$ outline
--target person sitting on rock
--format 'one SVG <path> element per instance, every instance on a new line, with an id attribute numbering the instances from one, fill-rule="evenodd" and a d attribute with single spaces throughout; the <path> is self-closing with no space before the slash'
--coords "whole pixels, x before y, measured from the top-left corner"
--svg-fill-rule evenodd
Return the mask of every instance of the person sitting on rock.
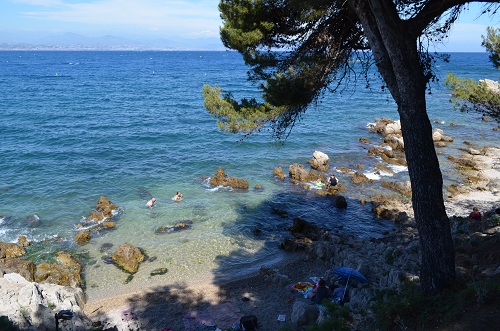
<path id="1" fill-rule="evenodd" d="M 481 213 L 479 212 L 477 207 L 474 207 L 472 212 L 470 213 L 469 218 L 472 221 L 481 221 Z"/>
<path id="2" fill-rule="evenodd" d="M 331 293 L 330 289 L 326 286 L 326 283 L 324 279 L 320 279 L 318 283 L 318 286 L 309 293 L 308 294 L 308 298 L 312 300 L 314 302 L 318 304 L 322 304 L 320 303 L 325 299 L 330 297 L 332 293 Z"/>
<path id="3" fill-rule="evenodd" d="M 330 174 L 332 175 L 330 176 L 327 183 L 329 187 L 334 187 L 338 184 L 338 180 L 334 174 Z"/>

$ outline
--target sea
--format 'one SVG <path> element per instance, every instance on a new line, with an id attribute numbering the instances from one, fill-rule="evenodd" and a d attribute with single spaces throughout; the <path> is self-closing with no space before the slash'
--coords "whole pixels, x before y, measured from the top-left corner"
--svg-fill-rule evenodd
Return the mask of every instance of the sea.
<path id="1" fill-rule="evenodd" d="M 279 261 L 287 254 L 279 248 L 295 218 L 301 218 L 333 231 L 366 239 L 377 238 L 396 230 L 393 222 L 377 218 L 371 211 L 371 203 L 361 203 L 375 193 L 392 194 L 380 185 L 381 181 L 408 181 L 408 173 L 405 167 L 394 168 L 396 174 L 378 173 L 373 166 L 380 161 L 366 152 L 371 146 L 381 144 L 381 136 L 369 131 L 369 125 L 379 118 L 398 119 L 396 105 L 375 72 L 369 75 L 369 87 L 362 76 L 336 92 L 328 91 L 306 111 L 285 139 L 275 140 L 269 126 L 252 135 L 224 133 L 204 107 L 202 88 L 204 84 L 217 85 L 237 98 L 260 98 L 258 86 L 248 81 L 247 67 L 239 53 L 223 51 L 1 51 L 0 57 L 0 241 L 15 243 L 20 235 L 28 237 L 27 257 L 37 263 L 54 261 L 54 254 L 62 250 L 72 252 L 84 265 L 84 289 L 91 300 L 165 284 L 216 282 L 250 273 Z M 439 154 L 445 185 L 462 181 L 445 155 L 460 154 L 465 141 L 475 142 L 477 147 L 498 144 L 497 122 L 482 121 L 481 114 L 460 112 L 450 102 L 450 92 L 443 82 L 446 74 L 451 71 L 460 77 L 498 80 L 500 74 L 489 61 L 487 53 L 451 53 L 449 62 L 438 59 L 436 65 L 438 81 L 430 84 L 427 98 L 428 114 L 433 125 L 455 140 Z M 314 186 L 309 189 L 273 175 L 273 169 L 280 166 L 287 175 L 289 165 L 297 163 L 309 168 L 308 162 L 316 150 L 329 155 L 331 170 L 347 188 L 342 194 L 347 198 L 348 209 L 335 208 L 335 197 L 318 195 Z M 83 246 L 73 240 L 102 195 L 119 207 L 113 219 L 117 228 L 93 231 L 91 241 Z M 147 258 L 132 277 L 109 262 L 110 256 L 124 242 L 143 249 Z M 249 183 L 248 191 L 211 186 L 208 181 L 221 166 L 229 177 L 245 178 Z M 376 181 L 372 184 L 353 184 L 348 176 L 335 168 L 346 167 L 360 171 Z M 158 229 L 172 226 L 179 222 L 188 222 L 192 226 L 185 230 L 159 234 Z M 178 190 L 185 196 L 179 203 L 170 199 Z M 150 274 L 160 268 L 167 268 L 167 273 L 154 276 Z M 145 207 L 151 197 L 158 199 L 153 208 Z M 362 137 L 370 139 L 370 144 L 359 142 Z"/>

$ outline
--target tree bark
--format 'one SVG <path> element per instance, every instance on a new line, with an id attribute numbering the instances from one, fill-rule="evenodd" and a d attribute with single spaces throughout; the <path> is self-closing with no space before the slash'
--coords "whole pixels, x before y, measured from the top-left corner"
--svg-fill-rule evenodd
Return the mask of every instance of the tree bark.
<path id="1" fill-rule="evenodd" d="M 426 111 L 425 91 L 428 80 L 420 64 L 415 34 L 408 31 L 406 23 L 399 19 L 394 5 L 391 0 L 352 0 L 352 4 L 362 24 L 376 62 L 377 67 L 398 106 L 412 191 L 412 200 L 415 219 L 419 233 L 421 253 L 421 263 L 420 278 L 423 291 L 430 294 L 437 294 L 455 280 L 455 256 L 449 221 L 444 205 L 442 176 L 432 138 L 432 127 Z"/>
<path id="2" fill-rule="evenodd" d="M 398 111 L 400 115 L 408 167 L 412 188 L 412 203 L 420 239 L 421 257 L 420 279 L 423 290 L 428 294 L 438 294 L 455 279 L 455 256 L 449 221 L 444 205 L 443 194 L 443 180 L 432 139 L 432 127 L 425 109 L 425 90 L 412 92 L 402 97 L 398 104 Z"/>

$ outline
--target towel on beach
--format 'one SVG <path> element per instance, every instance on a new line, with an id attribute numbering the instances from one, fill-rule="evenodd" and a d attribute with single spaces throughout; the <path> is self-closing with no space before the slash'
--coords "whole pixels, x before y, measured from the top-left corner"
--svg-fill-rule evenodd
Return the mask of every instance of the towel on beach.
<path id="1" fill-rule="evenodd" d="M 306 298 L 308 293 L 309 293 L 314 289 L 314 285 L 308 282 L 300 282 L 295 284 L 294 284 L 291 289 L 292 291 L 296 291 L 304 295 L 304 298 Z"/>

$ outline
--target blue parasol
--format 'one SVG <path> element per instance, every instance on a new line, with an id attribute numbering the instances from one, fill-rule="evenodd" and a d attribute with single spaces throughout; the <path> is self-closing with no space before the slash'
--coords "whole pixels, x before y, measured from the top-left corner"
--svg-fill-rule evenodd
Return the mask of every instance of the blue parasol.
<path id="1" fill-rule="evenodd" d="M 342 278 L 346 278 L 347 280 L 352 279 L 356 279 L 361 282 L 363 283 L 367 283 L 368 281 L 364 275 L 357 271 L 351 268 L 345 267 L 338 267 L 340 268 L 335 268 L 333 271 L 334 274 Z"/>
<path id="2" fill-rule="evenodd" d="M 340 303 L 344 303 L 345 298 L 346 294 L 348 288 L 349 280 L 354 279 L 358 280 L 362 283 L 367 283 L 368 281 L 364 275 L 363 275 L 359 272 L 351 268 L 345 267 L 341 267 L 333 269 L 333 273 L 338 276 L 342 278 L 346 278 L 347 280 L 342 297 Z"/>

